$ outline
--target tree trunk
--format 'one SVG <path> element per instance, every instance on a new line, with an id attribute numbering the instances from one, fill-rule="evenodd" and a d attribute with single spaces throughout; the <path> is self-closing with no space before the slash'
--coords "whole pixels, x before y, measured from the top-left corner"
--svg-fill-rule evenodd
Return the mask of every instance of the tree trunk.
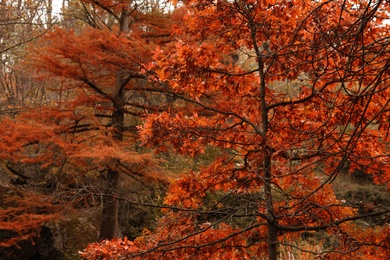
<path id="1" fill-rule="evenodd" d="M 109 168 L 107 174 L 107 184 L 103 198 L 103 206 L 101 226 L 100 233 L 100 240 L 107 239 L 112 239 L 118 237 L 119 233 L 118 224 L 118 216 L 119 202 L 117 198 L 118 194 L 119 184 L 120 178 L 119 173 L 112 168 Z M 113 129 L 113 138 L 118 142 L 123 141 L 124 123 L 124 97 L 123 88 L 119 87 L 123 85 L 123 73 L 118 72 L 117 76 L 116 89 L 119 90 L 113 99 L 114 110 L 111 117 Z"/>
<path id="2" fill-rule="evenodd" d="M 100 232 L 100 240 L 107 239 L 109 240 L 118 237 L 120 233 L 118 225 L 118 220 L 119 202 L 117 198 L 120 178 L 119 173 L 112 168 L 109 167 L 107 175 L 107 185 L 103 199 L 103 203 L 102 218 Z M 123 142 L 124 124 L 124 118 L 125 112 L 124 108 L 125 100 L 125 85 L 129 82 L 128 73 L 122 70 L 118 70 L 116 77 L 115 87 L 112 94 L 113 110 L 111 117 L 111 121 L 113 128 L 113 138 L 118 142 Z M 120 34 L 129 32 L 129 20 L 130 22 L 129 10 L 130 6 L 128 6 L 123 8 L 120 24 Z"/>
<path id="3" fill-rule="evenodd" d="M 271 164 L 271 153 L 270 149 L 266 149 L 267 153 L 264 159 L 264 190 L 265 200 L 267 211 L 267 228 L 268 234 L 267 238 L 268 248 L 268 260 L 277 260 L 278 249 L 277 242 L 277 236 L 278 230 L 275 224 L 275 219 L 273 205 L 272 185 Z"/>
<path id="4" fill-rule="evenodd" d="M 277 240 L 277 234 L 278 230 L 273 221 L 268 221 L 267 225 L 268 233 L 268 237 L 267 241 L 268 245 L 268 259 L 271 260 L 277 260 L 278 251 Z"/>
<path id="5" fill-rule="evenodd" d="M 272 147 L 269 146 L 267 138 L 269 124 L 268 109 L 268 105 L 266 99 L 266 92 L 267 88 L 266 84 L 262 51 L 257 42 L 256 27 L 253 19 L 250 19 L 251 36 L 255 53 L 256 53 L 260 84 L 259 88 L 260 92 L 259 94 L 261 110 L 261 133 L 259 133 L 263 139 L 262 144 L 265 154 L 263 161 L 263 168 L 264 194 L 265 204 L 267 211 L 266 213 L 267 217 L 267 228 L 268 234 L 267 238 L 268 248 L 268 260 L 277 260 L 278 252 L 278 242 L 277 237 L 278 233 L 277 222 L 274 212 L 274 206 L 272 188 Z"/>
<path id="6" fill-rule="evenodd" d="M 111 239 L 118 237 L 119 233 L 118 224 L 118 216 L 119 202 L 117 198 L 118 194 L 119 184 L 120 179 L 119 177 L 119 173 L 112 168 L 109 168 L 107 175 L 107 186 L 104 193 L 103 198 L 103 204 L 102 219 L 100 233 L 100 240 L 107 239 Z M 124 86 L 125 84 L 124 73 L 118 72 L 117 75 L 116 84 L 113 96 L 113 104 L 114 110 L 111 116 L 111 121 L 113 128 L 113 138 L 118 142 L 123 142 L 124 124 Z"/>
<path id="7" fill-rule="evenodd" d="M 118 192 L 119 180 L 119 174 L 112 170 L 108 170 L 107 177 L 107 186 L 104 193 L 103 200 L 103 204 L 102 217 L 100 231 L 100 240 L 108 239 L 112 239 L 118 237 L 119 233 L 118 224 L 118 216 L 119 202 L 116 196 Z"/>

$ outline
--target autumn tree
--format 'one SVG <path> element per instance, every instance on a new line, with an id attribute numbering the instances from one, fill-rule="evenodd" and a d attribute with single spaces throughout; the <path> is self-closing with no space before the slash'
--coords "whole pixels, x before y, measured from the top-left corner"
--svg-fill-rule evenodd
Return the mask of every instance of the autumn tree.
<path id="1" fill-rule="evenodd" d="M 207 146 L 217 147 L 224 153 L 209 166 L 195 172 L 191 172 L 174 181 L 165 200 L 165 215 L 155 233 L 147 232 L 133 242 L 126 240 L 116 240 L 90 245 L 82 255 L 90 260 L 99 256 L 113 258 L 121 256 L 133 259 L 228 259 L 277 259 L 282 247 L 307 251 L 304 238 L 322 231 L 331 242 L 311 254 L 332 259 L 384 259 L 390 254 L 389 228 L 379 224 L 388 222 L 390 207 L 376 202 L 358 207 L 335 197 L 332 183 L 344 171 L 362 170 L 379 184 L 389 184 L 390 175 L 388 153 L 389 131 L 389 37 L 388 32 L 389 4 L 385 1 L 257 1 L 253 0 L 217 1 L 198 0 L 189 2 L 191 8 L 183 24 L 175 30 L 176 48 L 168 52 L 158 48 L 154 53 L 154 59 L 146 68 L 149 78 L 162 86 L 178 100 L 176 105 L 181 111 L 168 111 L 150 114 L 141 130 L 143 143 L 161 152 L 172 149 L 179 153 L 194 156 L 204 151 Z M 359 227 L 357 220 L 366 224 Z"/>
<path id="2" fill-rule="evenodd" d="M 102 218 L 100 232 L 100 239 L 111 239 L 120 235 L 118 228 L 118 190 L 121 173 L 140 178 L 157 178 L 158 161 L 151 154 L 143 152 L 139 147 L 137 127 L 146 111 L 158 111 L 165 108 L 166 95 L 164 88 L 151 86 L 141 72 L 144 68 L 144 63 L 151 61 L 153 50 L 158 46 L 167 46 L 170 41 L 170 29 L 174 22 L 171 18 L 171 13 L 166 12 L 164 5 L 157 5 L 152 1 L 81 1 L 77 3 L 71 2 L 72 12 L 65 13 L 69 16 L 73 13 L 78 15 L 76 20 L 86 22 L 77 27 L 69 28 L 78 22 L 67 22 L 48 33 L 37 42 L 31 45 L 25 68 L 30 68 L 36 75 L 35 80 L 41 80 L 46 83 L 47 103 L 19 114 L 14 118 L 3 118 L 2 123 L 2 151 L 0 157 L 23 163 L 39 164 L 42 169 L 48 169 L 49 174 L 66 175 L 70 178 L 82 175 L 101 176 L 106 185 L 103 190 L 97 184 L 91 192 L 102 198 Z"/>
<path id="3" fill-rule="evenodd" d="M 28 244 L 39 235 L 41 228 L 44 224 L 58 218 L 62 205 L 52 204 L 53 198 L 30 190 L 19 189 L 18 185 L 23 185 L 27 183 L 28 177 L 12 167 L 19 163 L 18 158 L 14 158 L 13 154 L 5 152 L 14 144 L 7 142 L 13 140 L 12 136 L 15 129 L 7 123 L 7 119 L 3 121 L 6 116 L 13 117 L 25 110 L 39 105 L 45 102 L 46 94 L 41 84 L 33 81 L 31 74 L 21 68 L 21 62 L 25 56 L 27 44 L 36 40 L 50 30 L 55 22 L 51 14 L 51 0 L 43 1 L 19 1 L 5 0 L 0 2 L 0 117 L 2 121 L 2 137 L 0 143 L 3 151 L 0 157 L 0 184 L 1 188 L 0 205 L 0 257 L 5 257 L 23 243 Z"/>

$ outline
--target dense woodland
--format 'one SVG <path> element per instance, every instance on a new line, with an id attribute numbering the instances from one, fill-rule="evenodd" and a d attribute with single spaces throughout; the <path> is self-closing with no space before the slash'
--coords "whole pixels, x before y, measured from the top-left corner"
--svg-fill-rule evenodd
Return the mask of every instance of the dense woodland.
<path id="1" fill-rule="evenodd" d="M 191 0 L 185 1 L 133 0 L 0 0 L 0 259 L 363 259 L 387 259 L 390 254 L 390 2 L 382 0 L 323 0 L 313 1 L 291 0 Z"/>

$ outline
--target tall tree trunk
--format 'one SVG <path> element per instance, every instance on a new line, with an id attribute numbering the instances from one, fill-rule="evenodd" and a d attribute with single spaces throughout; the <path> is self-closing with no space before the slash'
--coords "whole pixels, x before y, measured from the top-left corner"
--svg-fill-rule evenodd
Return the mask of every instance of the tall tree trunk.
<path id="1" fill-rule="evenodd" d="M 107 185 L 103 199 L 102 220 L 100 230 L 100 240 L 107 239 L 112 239 L 119 236 L 118 218 L 119 206 L 119 202 L 117 198 L 120 180 L 120 174 L 113 168 L 109 168 L 107 175 Z M 124 121 L 125 109 L 124 111 L 125 97 L 124 93 L 126 84 L 129 82 L 128 72 L 121 70 L 117 71 L 115 86 L 112 96 L 113 107 L 114 109 L 111 117 L 114 134 L 112 135 L 117 142 L 123 141 L 124 125 Z M 130 18 L 129 13 L 130 6 L 123 8 L 120 24 L 120 34 L 129 32 L 129 24 Z"/>
<path id="2" fill-rule="evenodd" d="M 268 234 L 267 238 L 268 250 L 268 260 L 277 260 L 278 252 L 278 242 L 277 238 L 278 232 L 277 221 L 274 212 L 274 206 L 272 188 L 272 149 L 269 145 L 267 137 L 269 124 L 268 111 L 268 105 L 266 99 L 266 94 L 267 88 L 265 78 L 266 76 L 264 72 L 264 65 L 261 47 L 257 44 L 256 28 L 253 18 L 250 20 L 251 38 L 256 55 L 260 82 L 259 90 L 260 94 L 259 94 L 261 110 L 261 133 L 259 133 L 263 139 L 262 144 L 265 154 L 263 161 L 263 170 L 264 194 L 265 204 L 267 211 L 266 213 L 267 217 L 267 228 Z"/>
<path id="3" fill-rule="evenodd" d="M 109 168 L 107 174 L 107 186 L 104 193 L 103 202 L 102 218 L 100 232 L 100 240 L 107 239 L 111 239 L 118 237 L 119 233 L 118 224 L 118 218 L 119 202 L 117 198 L 120 180 L 120 176 L 118 172 L 113 168 Z M 118 142 L 123 141 L 124 125 L 124 91 L 123 87 L 125 84 L 124 74 L 118 71 L 117 76 L 116 83 L 113 100 L 113 104 L 114 110 L 111 116 L 112 124 L 114 133 L 113 134 L 113 138 Z"/>

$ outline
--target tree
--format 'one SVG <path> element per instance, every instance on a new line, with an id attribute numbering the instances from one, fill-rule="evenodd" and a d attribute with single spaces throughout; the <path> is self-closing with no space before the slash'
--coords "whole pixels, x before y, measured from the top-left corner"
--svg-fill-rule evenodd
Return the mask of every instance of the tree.
<path id="1" fill-rule="evenodd" d="M 13 146 L 17 150 L 19 146 L 14 138 L 19 127 L 14 128 L 6 116 L 13 117 L 29 108 L 38 106 L 45 102 L 45 93 L 41 85 L 32 80 L 32 75 L 21 69 L 21 62 L 26 54 L 26 45 L 40 37 L 50 30 L 54 22 L 51 18 L 51 0 L 45 1 L 11 1 L 5 0 L 0 2 L 0 110 L 2 125 L 0 132 L 2 133 L 0 163 L 1 179 L 0 184 L 2 192 L 0 199 L 0 251 L 0 255 L 7 255 L 23 244 L 34 243 L 34 239 L 39 235 L 42 226 L 46 223 L 59 218 L 62 206 L 57 203 L 52 203 L 54 199 L 30 190 L 17 189 L 16 185 L 27 183 L 28 177 L 14 169 L 12 161 L 18 164 L 18 159 L 12 154 Z"/>
<path id="2" fill-rule="evenodd" d="M 110 239 L 121 236 L 118 227 L 118 191 L 121 173 L 149 180 L 158 178 L 158 162 L 150 153 L 144 152 L 139 147 L 137 128 L 146 110 L 161 110 L 165 105 L 166 95 L 161 87 L 155 88 L 149 84 L 141 72 L 144 68 L 143 64 L 151 60 L 151 52 L 157 45 L 164 46 L 170 42 L 170 27 L 175 23 L 169 19 L 170 14 L 162 12 L 162 6 L 153 6 L 153 2 L 119 1 L 82 1 L 79 19 L 85 19 L 88 24 L 75 28 L 58 27 L 30 46 L 28 59 L 28 66 L 35 72 L 38 79 L 51 84 L 46 88 L 48 99 L 43 105 L 19 114 L 13 119 L 3 118 L 3 133 L 1 157 L 24 163 L 40 164 L 42 169 L 55 169 L 58 175 L 76 176 L 85 175 L 100 175 L 107 183 L 102 191 L 97 184 L 91 192 L 102 197 L 102 219 L 100 231 L 100 239 Z M 78 9 L 75 3 L 72 8 Z"/>
<path id="3" fill-rule="evenodd" d="M 157 12 L 149 14 L 140 3 L 129 1 L 120 1 L 115 4 L 93 1 L 90 6 L 95 12 L 88 14 L 92 27 L 87 28 L 80 34 L 58 28 L 54 33 L 44 39 L 52 41 L 43 51 L 38 50 L 37 62 L 35 66 L 49 73 L 71 81 L 68 86 L 78 92 L 73 102 L 79 102 L 72 110 L 80 106 L 87 106 L 94 109 L 84 114 L 75 118 L 71 129 L 86 138 L 86 132 L 92 133 L 87 145 L 93 149 L 88 151 L 86 157 L 98 159 L 102 157 L 111 158 L 99 162 L 98 169 L 106 169 L 107 186 L 103 198 L 103 213 L 100 234 L 101 239 L 111 239 L 118 236 L 118 199 L 114 196 L 118 193 L 120 168 L 130 174 L 146 174 L 143 168 L 147 164 L 151 165 L 150 155 L 143 155 L 135 152 L 137 144 L 136 129 L 140 117 L 145 109 L 153 109 L 153 104 L 148 105 L 148 85 L 140 72 L 143 67 L 143 63 L 151 59 L 150 52 L 158 41 L 164 42 L 169 35 L 168 28 L 161 23 L 162 15 Z M 102 12 L 109 18 L 103 19 L 98 17 L 103 17 Z M 102 147 L 98 145 L 97 140 L 101 141 Z M 70 108 L 67 104 L 64 108 Z"/>
<path id="4" fill-rule="evenodd" d="M 312 254 L 335 259 L 371 259 L 386 258 L 390 251 L 388 226 L 381 226 L 376 221 L 389 221 L 389 205 L 363 205 L 363 212 L 358 212 L 356 205 L 337 199 L 332 188 L 332 182 L 347 170 L 361 169 L 379 184 L 389 184 L 388 148 L 389 136 L 389 65 L 388 4 L 383 1 L 243 1 L 200 1 L 190 1 L 190 11 L 181 27 L 176 30 L 176 49 L 168 51 L 157 49 L 153 61 L 147 68 L 153 80 L 161 84 L 168 93 L 185 102 L 175 104 L 182 110 L 150 114 L 141 130 L 143 143 L 160 151 L 173 150 L 181 154 L 198 155 L 209 145 L 217 147 L 225 154 L 198 172 L 192 172 L 173 182 L 165 202 L 165 215 L 155 233 L 147 233 L 133 242 L 126 240 L 116 240 L 90 245 L 82 255 L 88 259 L 120 256 L 137 259 L 190 259 L 256 259 L 266 256 L 272 260 L 277 259 L 282 248 L 290 248 L 306 251 L 303 238 L 323 231 L 330 242 Z M 357 220 L 365 221 L 366 226 L 358 226 Z"/>

